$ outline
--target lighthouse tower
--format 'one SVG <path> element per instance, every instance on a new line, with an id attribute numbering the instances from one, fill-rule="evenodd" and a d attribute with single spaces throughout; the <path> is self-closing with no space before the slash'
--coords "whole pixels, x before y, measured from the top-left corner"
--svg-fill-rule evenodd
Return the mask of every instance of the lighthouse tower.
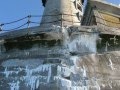
<path id="1" fill-rule="evenodd" d="M 79 25 L 80 27 L 81 23 L 81 19 L 83 15 L 83 4 L 84 0 L 42 0 L 43 4 L 43 5 L 45 8 L 42 19 L 41 23 L 41 27 L 45 28 L 49 28 L 53 25 L 62 26 L 68 26 Z"/>

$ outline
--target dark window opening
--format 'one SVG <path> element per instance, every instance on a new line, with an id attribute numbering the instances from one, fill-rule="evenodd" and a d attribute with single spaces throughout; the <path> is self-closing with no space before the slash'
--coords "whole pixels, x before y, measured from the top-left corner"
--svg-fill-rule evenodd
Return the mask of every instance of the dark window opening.
<path id="1" fill-rule="evenodd" d="M 82 7 L 78 4 L 77 3 L 77 8 L 81 11 L 82 11 Z"/>
<path id="2" fill-rule="evenodd" d="M 45 7 L 47 0 L 42 0 L 43 6 Z"/>

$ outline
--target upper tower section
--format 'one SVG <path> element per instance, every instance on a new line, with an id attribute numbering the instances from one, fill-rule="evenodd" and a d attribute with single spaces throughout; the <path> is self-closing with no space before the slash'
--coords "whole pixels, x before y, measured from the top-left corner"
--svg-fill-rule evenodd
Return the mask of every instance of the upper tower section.
<path id="1" fill-rule="evenodd" d="M 84 0 L 42 0 L 43 6 L 45 7 L 41 23 L 41 27 L 49 28 L 50 27 L 53 25 L 64 26 L 80 25 L 81 25 L 81 19 L 83 15 L 83 4 Z"/>

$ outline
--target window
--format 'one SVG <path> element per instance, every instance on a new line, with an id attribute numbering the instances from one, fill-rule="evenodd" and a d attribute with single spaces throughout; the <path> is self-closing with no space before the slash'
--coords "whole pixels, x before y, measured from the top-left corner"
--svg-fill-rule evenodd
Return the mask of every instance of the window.
<path id="1" fill-rule="evenodd" d="M 77 7 L 81 12 L 82 10 L 82 5 L 81 7 L 78 3 L 77 6 Z"/>

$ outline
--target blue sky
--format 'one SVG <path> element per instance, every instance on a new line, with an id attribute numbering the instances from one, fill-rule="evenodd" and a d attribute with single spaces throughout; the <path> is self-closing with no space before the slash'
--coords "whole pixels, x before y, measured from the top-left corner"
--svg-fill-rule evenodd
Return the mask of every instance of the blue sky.
<path id="1" fill-rule="evenodd" d="M 43 8 L 41 4 L 41 0 L 0 0 L 0 13 L 1 11 L 0 16 L 0 22 L 5 21 L 7 21 L 22 17 L 26 16 L 30 14 L 33 14 L 38 15 L 42 14 L 43 10 Z"/>
<path id="2" fill-rule="evenodd" d="M 1 11 L 0 16 L 0 23 L 10 22 L 11 21 L 24 17 L 28 15 L 42 15 L 44 7 L 42 6 L 41 1 L 42 0 L 0 0 L 0 13 Z M 106 0 L 113 3 L 118 4 L 120 3 L 120 0 Z M 3 28 L 8 29 L 10 29 L 7 27 L 11 27 L 16 25 L 9 25 L 11 26 L 6 26 Z M 40 18 L 34 18 L 35 21 L 40 21 Z"/>
<path id="3" fill-rule="evenodd" d="M 120 4 L 120 0 L 106 0 L 106 1 L 119 5 Z"/>
<path id="4" fill-rule="evenodd" d="M 42 0 L 0 0 L 0 23 L 10 22 L 11 21 L 19 19 L 28 15 L 41 15 L 43 12 L 44 7 L 42 6 L 41 1 Z M 4 29 L 10 29 L 6 27 L 11 27 L 14 26 L 16 27 L 18 24 L 16 26 L 13 24 L 12 26 L 10 24 L 10 26 L 8 25 L 4 26 Z M 34 18 L 35 21 L 40 21 L 40 18 Z M 19 24 L 21 24 L 20 22 Z"/>

